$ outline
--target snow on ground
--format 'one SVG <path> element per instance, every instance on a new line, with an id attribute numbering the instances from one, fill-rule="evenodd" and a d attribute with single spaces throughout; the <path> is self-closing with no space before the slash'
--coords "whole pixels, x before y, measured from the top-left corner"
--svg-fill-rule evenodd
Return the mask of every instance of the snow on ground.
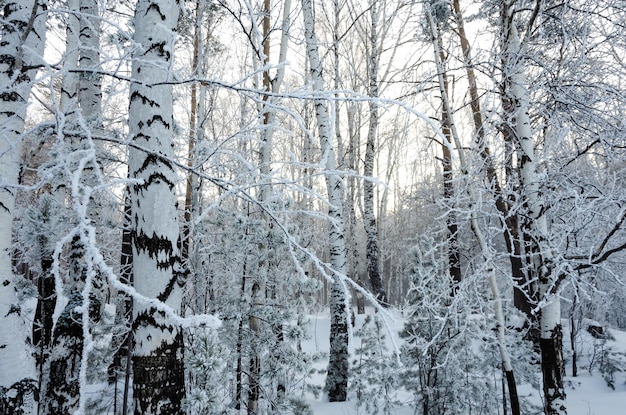
<path id="1" fill-rule="evenodd" d="M 571 355 L 567 322 L 563 320 L 564 334 L 564 351 L 566 359 L 567 408 L 569 415 L 617 415 L 626 414 L 626 372 L 618 372 L 615 376 L 615 390 L 610 389 L 596 368 L 591 375 L 588 369 L 594 349 L 594 341 L 597 346 L 599 341 L 590 336 L 585 330 L 581 331 L 579 347 L 580 359 L 577 377 L 571 377 L 571 363 L 569 359 Z M 320 312 L 309 316 L 311 338 L 302 345 L 305 352 L 322 352 L 327 353 L 329 349 L 329 341 L 328 337 L 330 325 L 328 314 Z M 308 400 L 313 410 L 314 415 L 375 415 L 366 413 L 365 408 L 358 408 L 354 399 L 345 402 L 335 403 L 326 402 L 322 396 L 316 397 L 309 395 Z M 391 335 L 395 344 L 399 345 L 401 341 L 397 335 L 404 323 L 401 313 L 395 310 L 391 310 L 387 319 L 390 332 L 387 337 Z M 615 341 L 609 340 L 604 347 L 612 347 L 617 351 L 626 352 L 626 332 L 609 329 Z M 537 398 L 537 403 L 540 402 L 539 392 L 528 385 L 520 385 L 520 394 L 534 394 Z M 317 373 L 310 380 L 313 384 L 324 386 L 324 374 Z M 415 414 L 412 407 L 399 408 L 395 415 L 410 415 Z M 360 339 L 352 335 L 350 349 L 352 353 L 359 345 Z M 355 330 L 362 325 L 365 316 L 357 316 Z M 327 359 L 316 364 L 316 369 L 326 369 Z M 537 373 L 538 379 L 542 375 Z"/>
<path id="2" fill-rule="evenodd" d="M 588 371 L 583 371 L 577 378 L 568 377 L 567 380 L 571 383 L 575 383 L 574 387 L 570 386 L 567 390 L 568 415 L 618 415 L 626 413 L 626 386 L 623 381 L 617 385 L 615 391 L 608 388 L 605 381 L 596 374 L 590 375 Z"/>
<path id="3" fill-rule="evenodd" d="M 593 339 L 587 332 L 583 332 L 583 366 L 579 369 L 577 377 L 565 377 L 568 384 L 567 393 L 568 415 L 617 415 L 626 414 L 626 373 L 618 372 L 615 376 L 615 391 L 609 388 L 596 368 L 591 375 L 588 369 L 590 356 L 593 352 L 593 343 L 599 341 Z M 606 342 L 606 347 L 611 347 L 620 352 L 626 352 L 626 332 L 610 329 L 608 331 L 615 340 Z M 571 366 L 566 367 L 567 375 L 571 375 Z M 570 345 L 567 341 L 565 348 Z"/>

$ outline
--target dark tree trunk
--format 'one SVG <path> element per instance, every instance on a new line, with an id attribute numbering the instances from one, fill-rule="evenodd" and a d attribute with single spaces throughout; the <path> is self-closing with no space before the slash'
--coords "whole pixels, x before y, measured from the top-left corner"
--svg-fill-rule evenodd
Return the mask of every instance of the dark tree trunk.
<path id="1" fill-rule="evenodd" d="M 455 193 L 454 190 L 452 164 L 452 156 L 450 150 L 453 145 L 453 141 L 451 133 L 449 117 L 445 109 L 442 109 L 442 131 L 448 142 L 442 144 L 443 194 L 445 202 L 450 205 L 450 210 L 446 216 L 446 224 L 448 231 L 448 264 L 450 276 L 452 280 L 451 295 L 455 295 L 462 280 L 462 276 L 458 243 L 458 228 L 453 206 Z M 444 88 L 448 92 L 448 76 L 444 77 Z M 445 58 L 442 51 L 441 55 L 442 63 Z"/>
<path id="2" fill-rule="evenodd" d="M 33 325 L 33 344 L 38 350 L 37 363 L 41 371 L 41 369 L 47 358 L 48 348 L 52 345 L 53 331 L 53 315 L 57 299 L 55 285 L 55 277 L 50 273 L 53 263 L 51 255 L 43 254 L 41 260 L 41 273 L 38 278 L 37 282 L 38 292 L 38 300 Z M 48 244 L 45 240 L 40 244 Z"/>
<path id="3" fill-rule="evenodd" d="M 180 355 L 182 347 L 182 333 L 179 330 L 174 343 L 165 343 L 147 356 L 132 356 L 134 378 L 133 382 L 134 386 L 133 392 L 136 405 L 134 413 L 140 415 L 145 413 L 166 414 L 183 414 L 180 409 L 182 401 L 185 396 L 184 379 L 184 365 Z M 141 322 L 141 319 L 135 320 Z"/>
<path id="4" fill-rule="evenodd" d="M 122 394 L 122 414 L 128 414 L 128 401 L 130 384 L 132 345 L 132 330 L 129 330 L 120 341 L 119 346 L 108 369 L 109 377 L 109 382 L 115 383 L 115 390 L 114 405 L 117 409 L 117 381 L 120 374 L 124 374 L 124 388 Z M 130 228 L 131 222 L 131 207 L 129 194 L 127 189 L 124 208 L 124 217 L 123 221 L 124 225 L 122 232 L 120 262 L 120 282 L 129 286 L 133 286 L 133 276 L 132 267 L 133 263 L 132 236 Z M 131 296 L 124 293 L 119 293 L 119 301 L 123 304 L 118 310 L 118 314 L 117 318 L 120 322 L 128 327 L 132 324 L 132 316 L 133 300 Z"/>
<path id="5" fill-rule="evenodd" d="M 495 203 L 503 224 L 503 234 L 509 255 L 511 270 L 511 275 L 515 283 L 514 290 L 514 304 L 517 309 L 523 312 L 527 317 L 530 338 L 539 338 L 536 329 L 536 316 L 532 313 L 534 296 L 524 271 L 519 227 L 517 215 L 510 215 L 510 202 L 500 185 L 500 181 L 489 148 L 485 142 L 483 119 L 478 88 L 471 53 L 470 44 L 467 38 L 459 0 L 453 0 L 453 5 L 461 47 L 469 85 L 470 103 L 475 132 L 476 142 L 479 148 L 479 153 L 485 164 L 485 173 L 490 185 L 494 191 Z M 511 166 L 511 158 L 514 133 L 510 125 L 502 125 L 502 133 L 508 150 L 507 162 L 505 166 L 505 178 L 510 181 L 513 176 L 513 170 Z M 506 95 L 502 94 L 503 104 L 509 113 L 512 109 Z"/>
<path id="6" fill-rule="evenodd" d="M 330 402 L 344 402 L 347 398 L 348 370 L 349 370 L 348 337 L 348 321 L 345 308 L 344 295 L 343 290 L 339 283 L 334 282 L 331 287 L 330 309 L 331 315 L 330 340 L 330 349 L 328 369 L 328 374 L 326 379 L 325 388 Z"/>
<path id="7" fill-rule="evenodd" d="M 75 292 L 70 295 L 70 300 L 60 316 L 55 326 L 53 343 L 46 370 L 48 377 L 44 383 L 45 387 L 45 394 L 40 411 L 41 415 L 66 415 L 72 413 L 78 408 L 79 394 L 79 376 L 83 346 L 82 314 L 74 310 L 82 305 L 82 297 L 79 292 Z"/>
<path id="8" fill-rule="evenodd" d="M 504 371 L 505 375 L 508 391 L 509 389 L 509 396 L 511 407 L 511 413 L 514 415 L 520 415 L 521 413 L 520 411 L 519 398 L 517 390 L 516 383 L 513 371 Z"/>
<path id="9" fill-rule="evenodd" d="M 243 336 L 243 319 L 240 318 L 238 326 L 238 331 L 236 349 L 236 354 L 237 358 L 236 362 L 235 385 L 235 408 L 238 412 L 241 408 L 243 391 L 243 386 L 242 382 L 243 378 L 243 360 L 242 356 Z"/>
<path id="10" fill-rule="evenodd" d="M 564 404 L 566 398 L 563 381 L 564 374 L 564 363 L 562 353 L 562 327 L 559 325 L 553 330 L 551 338 L 541 338 L 540 343 L 542 362 L 541 362 L 543 377 L 543 387 L 545 407 L 545 415 L 562 415 L 566 414 L 566 409 Z"/>

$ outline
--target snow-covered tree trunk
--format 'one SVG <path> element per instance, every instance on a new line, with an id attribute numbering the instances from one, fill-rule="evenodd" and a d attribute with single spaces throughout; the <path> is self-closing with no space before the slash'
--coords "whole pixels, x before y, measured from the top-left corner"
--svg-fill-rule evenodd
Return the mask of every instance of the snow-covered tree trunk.
<path id="1" fill-rule="evenodd" d="M 565 393 L 563 381 L 564 367 L 562 352 L 562 335 L 560 301 L 556 293 L 558 276 L 553 274 L 553 255 L 547 243 L 548 227 L 539 181 L 538 164 L 531 126 L 529 93 L 523 65 L 523 47 L 516 24 L 511 3 L 503 2 L 502 16 L 504 93 L 511 104 L 510 112 L 514 122 L 513 128 L 517 146 L 521 182 L 520 199 L 524 206 L 528 220 L 532 239 L 530 249 L 531 271 L 539 283 L 539 293 L 542 303 L 540 319 L 540 344 L 542 359 L 544 402 L 544 410 L 547 415 L 565 415 L 567 412 L 565 404 Z"/>
<path id="2" fill-rule="evenodd" d="M 325 388 L 329 401 L 345 401 L 347 397 L 347 390 L 349 363 L 348 346 L 348 312 L 346 300 L 347 293 L 344 281 L 346 269 L 346 250 L 344 237 L 342 181 L 336 170 L 336 164 L 327 101 L 319 96 L 315 101 L 317 124 L 326 176 L 326 182 L 329 206 L 328 211 L 330 222 L 329 239 L 330 261 L 332 269 L 332 280 L 330 296 L 330 311 L 331 317 L 330 340 L 330 353 Z M 316 94 L 320 94 L 324 91 L 321 60 L 319 56 L 318 43 L 314 28 L 315 24 L 313 10 L 312 0 L 302 0 L 302 4 L 305 32 L 305 39 L 313 90 Z"/>
<path id="3" fill-rule="evenodd" d="M 261 362 L 262 348 L 260 342 L 261 336 L 260 305 L 266 303 L 266 297 L 269 275 L 273 272 L 268 256 L 269 247 L 269 218 L 261 214 L 264 228 L 263 232 L 268 238 L 261 238 L 257 244 L 258 254 L 257 272 L 252 286 L 250 299 L 251 303 L 248 316 L 248 325 L 253 335 L 249 368 L 249 384 L 247 410 L 247 415 L 256 415 L 259 410 L 259 402 L 261 398 Z M 275 112 L 268 104 L 271 99 L 267 94 L 262 97 L 262 104 L 259 102 L 259 112 L 262 117 L 261 146 L 259 153 L 259 184 L 258 199 L 260 203 L 264 203 L 272 191 L 270 173 L 271 169 L 272 139 L 274 126 Z M 271 76 L 267 67 L 270 61 L 270 32 L 271 0 L 263 0 L 262 19 L 262 33 L 257 32 L 259 39 L 258 48 L 261 52 L 261 66 L 265 68 L 262 73 L 262 90 L 268 92 L 272 92 L 272 85 Z"/>
<path id="4" fill-rule="evenodd" d="M 80 382 L 80 373 L 84 343 L 83 325 L 82 321 L 83 316 L 80 308 L 84 303 L 80 287 L 72 286 L 70 290 L 69 302 L 65 306 L 54 327 L 53 340 L 43 376 L 45 381 L 42 385 L 45 389 L 39 414 L 44 415 L 61 415 L 74 413 L 79 407 L 81 387 Z M 89 318 L 97 319 L 99 303 L 91 300 Z M 77 244 L 73 244 L 74 251 L 72 256 L 83 253 L 82 246 L 77 249 Z M 74 269 L 71 273 L 77 272 L 81 276 L 85 271 L 81 269 Z M 80 258 L 71 258 L 74 264 L 79 263 Z"/>
<path id="5" fill-rule="evenodd" d="M 91 139 L 94 131 L 100 127 L 101 87 L 100 76 L 94 73 L 99 67 L 99 30 L 97 3 L 93 0 L 69 0 L 66 21 L 66 42 L 59 108 L 56 114 L 57 145 L 68 150 L 67 159 L 72 161 L 66 174 L 73 176 L 60 178 L 60 186 L 52 186 L 53 197 L 62 205 L 66 199 L 65 189 L 66 183 L 74 183 L 71 188 L 71 204 L 78 214 L 90 217 L 79 217 L 78 221 L 88 220 L 94 225 L 98 225 L 102 206 L 92 207 L 94 195 L 90 191 L 98 182 L 98 148 Z M 70 297 L 70 301 L 56 323 L 48 361 L 44 363 L 46 368 L 42 376 L 42 395 L 41 414 L 63 414 L 81 410 L 80 404 L 86 404 L 87 396 L 80 396 L 85 385 L 81 380 L 81 366 L 87 362 L 93 364 L 108 353 L 106 335 L 106 329 L 97 328 L 105 295 L 103 280 L 96 275 L 92 278 L 87 277 L 87 237 L 82 230 L 71 241 L 69 259 L 70 277 L 66 282 Z M 91 365 L 89 372 L 91 381 L 104 378 L 104 367 Z M 84 349 L 85 337 L 91 337 L 95 334 L 93 338 L 98 347 L 90 352 Z M 85 303 L 89 312 L 77 313 L 74 309 Z M 49 293 L 40 293 L 40 303 L 49 302 Z M 50 278 L 43 273 L 42 278 Z"/>
<path id="6" fill-rule="evenodd" d="M 275 94 L 279 93 L 284 78 L 288 47 L 288 40 L 290 24 L 291 0 L 285 0 L 283 4 L 280 45 L 278 56 L 278 62 L 279 66 L 276 70 L 276 75 L 272 79 L 268 66 L 270 62 L 271 30 L 271 0 L 264 0 L 263 37 L 263 49 L 264 65 L 267 69 L 263 73 L 263 90 Z M 263 116 L 262 145 L 259 162 L 260 166 L 261 180 L 268 183 L 262 183 L 258 199 L 264 204 L 273 191 L 271 172 L 273 137 L 276 127 L 276 116 L 275 99 L 268 94 L 263 97 Z M 267 270 L 269 288 L 270 298 L 275 301 L 281 285 L 281 277 L 278 273 L 276 260 L 272 260 L 273 256 L 270 252 L 276 249 L 275 244 L 270 217 L 264 215 L 266 241 L 263 242 L 262 257 Z M 274 321 L 270 322 L 274 340 L 269 364 L 280 366 L 282 344 L 284 340 L 282 313 L 277 311 Z M 283 404 L 288 380 L 284 370 L 279 370 L 276 376 L 276 404 Z"/>
<path id="7" fill-rule="evenodd" d="M 364 175 L 366 179 L 363 185 L 363 218 L 365 231 L 367 238 L 366 249 L 367 271 L 373 293 L 381 304 L 386 304 L 387 300 L 380 270 L 379 258 L 378 227 L 375 211 L 374 190 L 374 184 L 370 178 L 373 178 L 378 134 L 379 114 L 378 104 L 372 100 L 368 102 L 369 110 L 369 122 L 364 163 Z M 371 99 L 379 98 L 379 85 L 378 72 L 380 60 L 380 47 L 378 38 L 379 26 L 379 12 L 376 0 L 370 4 L 370 24 L 368 40 L 368 55 L 367 63 L 369 83 L 368 92 Z"/>
<path id="8" fill-rule="evenodd" d="M 347 263 L 346 267 L 348 275 L 360 286 L 364 286 L 360 273 L 360 255 L 357 234 L 357 221 L 356 208 L 358 196 L 357 178 L 353 175 L 349 175 L 346 179 L 347 183 L 347 192 L 344 205 L 345 219 Z M 347 171 L 356 172 L 358 168 L 358 153 L 360 145 L 360 138 L 359 129 L 355 127 L 355 122 L 357 103 L 347 103 L 346 115 L 347 133 L 347 143 L 345 153 L 344 166 Z M 338 0 L 333 0 L 333 88 L 339 92 L 342 88 L 342 76 L 340 72 L 340 52 L 341 40 L 344 33 L 341 27 L 342 17 L 342 9 L 345 5 Z M 353 293 L 357 309 L 357 314 L 365 314 L 365 297 L 361 291 L 355 289 Z M 335 105 L 335 125 L 341 125 L 341 105 Z M 335 132 L 339 154 L 344 154 L 339 146 L 342 141 L 341 128 L 336 128 Z"/>
<path id="9" fill-rule="evenodd" d="M 77 236 L 71 243 L 70 266 L 70 277 L 67 282 L 70 299 L 55 323 L 52 341 L 47 358 L 43 363 L 42 384 L 42 397 L 40 407 L 40 415 L 56 415 L 72 413 L 78 409 L 80 397 L 80 384 L 79 377 L 83 348 L 82 314 L 73 309 L 83 306 L 81 281 L 84 270 L 81 263 L 82 249 Z M 65 51 L 63 68 L 64 72 L 61 84 L 59 103 L 56 113 L 57 145 L 64 149 L 71 149 L 76 130 L 78 83 L 77 70 L 79 51 L 79 0 L 70 0 L 67 5 Z M 62 176 L 57 178 L 58 182 L 52 184 L 52 196 L 59 205 L 63 205 L 66 197 L 66 183 L 70 182 L 69 178 Z M 54 260 L 49 252 L 42 258 L 42 262 L 48 261 L 52 264 Z M 47 293 L 40 293 L 39 302 L 48 302 Z M 42 278 L 50 278 L 46 271 L 42 270 Z"/>
<path id="10" fill-rule="evenodd" d="M 180 4 L 174 0 L 138 0 L 136 8 L 134 41 L 137 47 L 134 54 L 130 92 L 129 133 L 132 144 L 129 153 L 129 176 L 134 182 L 131 186 L 131 230 L 133 250 L 133 270 L 134 286 L 138 293 L 152 301 L 135 301 L 133 309 L 133 392 L 136 414 L 182 414 L 181 404 L 185 394 L 182 335 L 181 328 L 171 321 L 166 312 L 157 308 L 157 301 L 170 308 L 170 312 L 178 313 L 181 305 L 181 295 L 186 276 L 180 256 L 180 237 L 177 219 L 176 169 L 170 160 L 173 155 L 173 105 L 172 86 L 166 83 L 171 80 L 171 68 Z"/>
<path id="11" fill-rule="evenodd" d="M 12 225 L 14 213 L 16 188 L 19 178 L 22 150 L 22 137 L 26 112 L 26 107 L 39 63 L 42 58 L 45 40 L 45 27 L 47 4 L 46 0 L 20 1 L 10 0 L 3 3 L 2 12 L 3 22 L 0 43 L 0 282 L 0 412 L 10 414 L 29 414 L 37 412 L 37 376 L 30 342 L 28 318 L 22 312 L 11 264 L 12 239 Z"/>

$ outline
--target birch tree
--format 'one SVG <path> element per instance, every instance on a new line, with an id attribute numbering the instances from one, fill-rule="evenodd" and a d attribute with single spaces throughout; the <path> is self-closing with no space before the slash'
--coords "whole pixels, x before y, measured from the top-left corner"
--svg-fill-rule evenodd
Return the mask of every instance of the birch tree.
<path id="1" fill-rule="evenodd" d="M 369 178 L 373 178 L 380 115 L 378 105 L 374 100 L 379 97 L 379 75 L 380 57 L 382 46 L 379 40 L 380 30 L 379 25 L 380 21 L 378 1 L 373 1 L 369 6 L 370 24 L 367 42 L 367 62 L 368 94 L 372 99 L 368 104 L 369 108 L 369 122 L 364 162 L 364 174 L 367 178 L 363 184 L 363 216 L 364 226 L 367 237 L 366 250 L 367 270 L 373 293 L 381 304 L 386 304 L 387 300 L 381 275 L 379 260 L 378 227 L 375 213 L 374 184 Z"/>
<path id="2" fill-rule="evenodd" d="M 451 291 L 453 295 L 457 292 L 458 286 L 461 282 L 462 278 L 462 273 L 460 261 L 459 244 L 459 232 L 455 209 L 455 180 L 452 161 L 452 151 L 454 139 L 452 135 L 451 122 L 450 118 L 452 115 L 445 106 L 442 106 L 441 117 L 442 133 L 447 141 L 441 143 L 442 158 L 443 198 L 443 203 L 449 206 L 446 215 L 447 238 L 448 248 L 448 265 L 452 281 Z M 435 48 L 439 55 L 436 61 L 440 66 L 437 70 L 446 70 L 446 62 L 447 58 L 443 46 L 442 31 L 441 26 L 446 24 L 448 16 L 448 10 L 442 9 L 438 17 L 433 17 L 431 12 L 427 11 L 430 25 L 435 25 L 434 32 L 436 36 L 432 41 Z M 440 80 L 444 84 L 439 87 L 444 90 L 447 97 L 450 89 L 448 74 L 444 73 Z"/>
<path id="3" fill-rule="evenodd" d="M 71 242 L 69 276 L 66 286 L 69 300 L 55 323 L 53 334 L 49 348 L 49 353 L 42 365 L 42 390 L 43 394 L 40 410 L 40 414 L 59 414 L 75 412 L 78 408 L 80 397 L 80 372 L 84 342 L 83 335 L 82 314 L 78 311 L 83 304 L 82 292 L 85 272 L 83 254 L 83 247 L 77 234 Z M 72 153 L 75 137 L 78 113 L 78 84 L 77 71 L 79 51 L 79 0 L 68 1 L 68 11 L 65 17 L 66 26 L 64 63 L 58 107 L 55 116 L 56 140 L 54 144 L 60 153 L 67 152 Z M 64 171 L 51 185 L 51 196 L 59 205 L 66 209 L 64 202 L 73 189 L 68 189 L 67 184 L 71 182 L 69 171 Z M 40 302 L 47 302 L 50 293 L 44 292 L 40 294 Z M 41 259 L 53 262 L 59 260 L 50 251 L 50 257 Z M 41 278 L 55 278 L 47 274 L 50 270 L 42 270 Z M 48 244 L 56 244 L 57 240 L 51 240 Z M 53 293 L 54 296 L 67 293 Z"/>
<path id="4" fill-rule="evenodd" d="M 20 414 L 35 414 L 37 409 L 37 376 L 29 338 L 29 326 L 20 306 L 17 281 L 12 269 L 11 255 L 12 249 L 12 227 L 15 204 L 15 193 L 17 188 L 22 151 L 22 139 L 27 105 L 33 84 L 36 80 L 37 69 L 41 63 L 45 41 L 47 1 L 43 0 L 27 1 L 8 1 L 3 4 L 3 21 L 0 46 L 0 239 L 0 314 L 2 318 L 0 329 L 0 408 L 2 412 Z"/>
<path id="5" fill-rule="evenodd" d="M 100 34 L 101 28 L 99 10 L 100 0 L 80 0 L 79 11 L 79 53 L 80 51 L 79 61 L 78 100 L 80 105 L 82 116 L 89 126 L 93 128 L 96 133 L 101 126 L 102 122 L 102 79 L 100 61 Z"/>
<path id="6" fill-rule="evenodd" d="M 136 414 L 182 414 L 181 404 L 185 394 L 182 331 L 167 314 L 178 313 L 181 305 L 181 293 L 186 277 L 179 250 L 180 238 L 177 217 L 177 204 L 175 188 L 177 179 L 175 168 L 171 161 L 173 134 L 173 104 L 171 80 L 171 67 L 180 5 L 174 0 L 139 0 L 136 7 L 134 41 L 136 45 L 132 69 L 133 82 L 130 88 L 129 134 L 132 145 L 129 151 L 129 177 L 133 182 L 131 188 L 131 230 L 133 250 L 133 267 L 134 287 L 145 299 L 135 301 L 133 309 L 133 392 Z"/>
<path id="7" fill-rule="evenodd" d="M 518 31 L 518 21 L 514 14 L 515 8 L 513 2 L 502 2 L 501 14 L 503 79 L 504 108 L 511 117 L 511 126 L 518 154 L 520 178 L 520 199 L 524 206 L 529 235 L 533 238 L 531 244 L 527 248 L 531 254 L 530 273 L 538 282 L 541 305 L 539 345 L 541 349 L 545 411 L 548 415 L 566 414 L 564 385 L 563 381 L 564 367 L 562 352 L 562 336 L 560 299 L 555 293 L 558 277 L 555 273 L 554 255 L 548 243 L 549 234 L 545 208 L 540 185 L 538 160 L 531 126 L 528 84 L 525 74 L 524 56 L 524 47 Z M 535 19 L 531 16 L 525 27 L 529 31 Z M 536 7 L 542 7 L 538 1 Z"/>
<path id="8" fill-rule="evenodd" d="M 330 263 L 332 280 L 330 294 L 330 309 L 331 319 L 330 342 L 330 353 L 325 388 L 329 401 L 345 401 L 347 397 L 347 388 L 349 364 L 348 357 L 348 332 L 346 288 L 344 281 L 346 274 L 346 249 L 344 235 L 342 181 L 337 171 L 329 113 L 328 103 L 322 96 L 314 99 L 318 132 L 322 154 L 328 198 L 328 212 L 330 221 L 329 238 Z M 315 24 L 312 0 L 302 0 L 302 8 L 304 21 L 306 49 L 310 67 L 310 74 L 314 93 L 323 95 L 324 87 L 322 73 L 322 65 L 319 54 L 317 37 L 315 33 Z"/>
<path id="9" fill-rule="evenodd" d="M 102 183 L 100 165 L 103 151 L 93 138 L 102 132 L 100 58 L 99 13 L 96 0 L 71 0 L 67 6 L 64 63 L 61 74 L 62 78 L 58 109 L 55 114 L 56 128 L 56 155 L 65 155 L 55 163 L 65 163 L 64 173 L 57 179 L 64 183 L 59 186 L 52 182 L 51 191 L 60 206 L 69 200 L 66 209 L 74 211 L 66 216 L 74 226 L 73 237 L 69 243 L 68 276 L 65 280 L 65 293 L 70 298 L 55 324 L 53 340 L 49 359 L 42 374 L 45 395 L 40 406 L 40 413 L 67 413 L 84 410 L 89 398 L 84 392 L 87 383 L 99 383 L 105 380 L 108 360 L 113 355 L 108 335 L 115 306 L 106 303 L 107 286 L 100 275 L 92 254 L 95 242 L 89 234 L 89 227 L 102 230 L 102 223 L 107 214 L 103 213 L 105 198 L 93 190 Z M 50 301 L 47 297 L 41 297 L 39 303 Z M 106 318 L 101 320 L 105 309 Z"/>

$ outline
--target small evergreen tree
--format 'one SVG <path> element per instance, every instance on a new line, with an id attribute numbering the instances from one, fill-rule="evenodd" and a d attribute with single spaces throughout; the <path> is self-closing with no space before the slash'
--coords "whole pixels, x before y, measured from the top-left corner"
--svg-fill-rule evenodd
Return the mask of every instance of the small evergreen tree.
<path id="1" fill-rule="evenodd" d="M 352 363 L 351 380 L 351 388 L 356 394 L 358 407 L 364 407 L 367 414 L 377 414 L 392 415 L 400 403 L 398 393 L 400 382 L 398 375 L 400 367 L 400 363 L 395 353 L 389 350 L 387 338 L 385 334 L 386 328 L 378 315 L 367 315 L 362 327 L 357 331 L 356 336 L 361 339 L 361 345 L 355 349 L 355 358 Z"/>
<path id="2" fill-rule="evenodd" d="M 232 353 L 213 329 L 195 328 L 187 331 L 185 338 L 186 353 L 185 358 L 185 364 L 190 380 L 190 387 L 183 407 L 191 414 L 223 414 L 236 413 L 228 406 L 231 402 L 228 386 L 232 380 L 231 373 L 226 370 L 227 363 Z"/>
<path id="3" fill-rule="evenodd" d="M 206 299 L 207 311 L 220 317 L 223 323 L 218 335 L 222 347 L 230 357 L 223 365 L 224 375 L 216 381 L 233 386 L 225 392 L 222 401 L 238 410 L 248 409 L 251 392 L 257 407 L 253 410 L 260 414 L 265 413 L 297 414 L 306 413 L 306 405 L 301 399 L 308 386 L 306 381 L 311 369 L 312 359 L 300 346 L 307 336 L 305 314 L 310 305 L 311 293 L 318 288 L 313 280 L 302 274 L 294 262 L 303 259 L 297 255 L 291 256 L 290 238 L 297 238 L 300 229 L 289 224 L 288 218 L 275 215 L 281 221 L 280 226 L 266 226 L 259 214 L 248 209 L 248 214 L 239 214 L 236 209 L 227 207 L 234 201 L 227 201 L 223 207 L 214 209 L 196 228 L 197 241 L 202 257 L 195 272 L 208 276 L 206 283 L 192 293 Z M 191 386 L 187 404 L 191 408 L 210 408 L 215 391 L 204 390 L 215 387 L 215 373 L 202 373 L 192 367 L 211 359 L 215 349 L 209 348 L 211 339 L 201 332 L 187 333 L 186 340 L 187 366 L 191 371 Z M 268 201 L 264 206 L 275 212 L 285 211 L 290 207 L 276 195 L 276 200 Z"/>

